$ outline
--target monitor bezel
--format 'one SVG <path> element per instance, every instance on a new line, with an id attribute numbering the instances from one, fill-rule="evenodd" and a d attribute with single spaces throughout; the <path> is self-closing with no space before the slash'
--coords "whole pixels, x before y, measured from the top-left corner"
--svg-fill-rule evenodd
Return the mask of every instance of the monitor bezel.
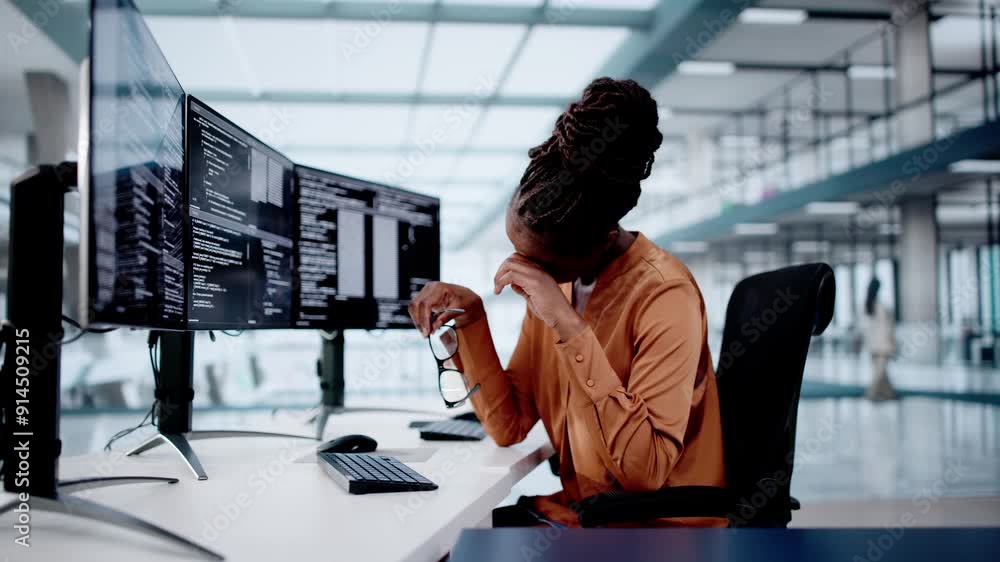
<path id="1" fill-rule="evenodd" d="M 164 331 L 185 331 L 187 324 L 187 294 L 185 294 L 185 308 L 183 318 L 179 323 L 162 322 L 130 323 L 116 319 L 98 318 L 91 305 L 92 299 L 91 265 L 97 255 L 92 222 L 93 218 L 93 150 L 94 80 L 95 26 L 97 10 L 113 2 L 109 0 L 91 0 L 89 8 L 90 25 L 88 41 L 89 53 L 81 65 L 81 99 L 79 120 L 77 177 L 81 212 L 87 213 L 80 221 L 79 260 L 80 264 L 78 294 L 78 315 L 80 324 L 85 328 L 129 328 L 152 329 Z M 165 62 L 181 94 L 182 115 L 181 119 L 182 137 L 186 139 L 186 92 L 138 6 L 131 0 L 112 0 L 118 9 L 131 9 L 139 18 L 143 27 Z M 182 169 L 180 182 L 183 205 L 182 213 L 187 221 L 187 185 L 185 171 L 186 155 L 182 159 Z"/>

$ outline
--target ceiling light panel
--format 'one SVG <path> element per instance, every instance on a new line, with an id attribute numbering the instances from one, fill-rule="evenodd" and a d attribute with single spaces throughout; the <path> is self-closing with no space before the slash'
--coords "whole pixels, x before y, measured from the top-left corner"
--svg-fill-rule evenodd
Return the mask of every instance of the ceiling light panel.
<path id="1" fill-rule="evenodd" d="M 578 96 L 585 85 L 592 80 L 608 58 L 616 52 L 629 33 L 627 28 L 606 28 L 540 25 L 530 31 L 520 57 L 516 60 L 509 76 L 501 91 L 503 95 Z"/>
<path id="2" fill-rule="evenodd" d="M 502 72 L 528 28 L 522 25 L 449 24 L 436 24 L 430 46 L 426 75 L 422 84 L 421 92 L 435 94 L 458 94 L 469 95 L 471 103 L 481 102 L 496 92 Z"/>

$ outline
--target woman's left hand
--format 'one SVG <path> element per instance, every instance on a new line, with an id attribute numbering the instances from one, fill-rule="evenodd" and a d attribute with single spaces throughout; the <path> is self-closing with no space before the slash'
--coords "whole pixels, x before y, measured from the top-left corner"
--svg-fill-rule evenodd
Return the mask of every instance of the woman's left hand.
<path id="1" fill-rule="evenodd" d="M 518 294 L 524 297 L 534 314 L 559 335 L 561 341 L 566 341 L 586 327 L 584 321 L 568 302 L 559 286 L 552 277 L 534 262 L 516 253 L 505 259 L 494 276 L 494 292 L 499 295 L 505 286 L 509 286 Z"/>

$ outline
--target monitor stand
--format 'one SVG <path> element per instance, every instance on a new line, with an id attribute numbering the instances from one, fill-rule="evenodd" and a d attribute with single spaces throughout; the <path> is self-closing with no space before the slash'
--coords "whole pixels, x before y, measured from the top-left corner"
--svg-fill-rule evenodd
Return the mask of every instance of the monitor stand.
<path id="1" fill-rule="evenodd" d="M 194 389 L 193 382 L 194 332 L 188 331 L 178 332 L 164 331 L 158 333 L 160 347 L 158 385 L 156 389 L 158 432 L 142 443 L 127 452 L 127 456 L 134 456 L 168 443 L 181 457 L 198 480 L 208 480 L 207 475 L 198 457 L 190 445 L 190 441 L 220 438 L 245 437 L 258 437 L 312 439 L 308 436 L 283 433 L 231 430 L 192 431 Z"/>
<path id="2" fill-rule="evenodd" d="M 321 398 L 320 408 L 315 418 L 316 422 L 316 439 L 322 440 L 329 417 L 333 414 L 344 410 L 344 394 L 345 388 L 344 359 L 345 339 L 343 329 L 332 332 L 320 332 L 321 338 L 321 353 L 320 358 L 317 362 L 317 374 L 320 380 Z"/>
<path id="3" fill-rule="evenodd" d="M 3 445 L 4 490 L 16 496 L 14 500 L 0 505 L 0 515 L 12 511 L 36 510 L 53 511 L 134 530 L 176 544 L 200 556 L 223 561 L 222 556 L 183 537 L 125 512 L 70 494 L 84 490 L 133 483 L 177 483 L 175 478 L 137 476 L 84 478 L 66 481 L 58 481 L 58 463 L 62 445 L 59 437 L 61 341 L 63 337 L 62 318 L 64 230 L 64 196 L 77 186 L 77 164 L 65 162 L 57 166 L 47 165 L 34 168 L 11 183 L 7 309 L 9 317 L 2 330 L 5 353 L 0 401 L 4 414 L 0 441 Z M 22 462 L 29 463 L 30 479 L 19 477 Z M 21 459 L 19 451 L 30 451 L 28 459 Z"/>
<path id="4" fill-rule="evenodd" d="M 345 364 L 344 360 L 345 340 L 343 329 L 331 332 L 321 332 L 321 353 L 320 358 L 317 362 L 317 374 L 319 378 L 322 400 L 317 413 L 309 419 L 309 423 L 316 422 L 316 440 L 323 440 L 326 426 L 331 415 L 344 413 L 377 412 L 411 413 L 425 415 L 438 415 L 434 412 L 430 412 L 425 410 L 389 407 L 353 407 L 349 408 L 344 406 L 345 388 Z"/>

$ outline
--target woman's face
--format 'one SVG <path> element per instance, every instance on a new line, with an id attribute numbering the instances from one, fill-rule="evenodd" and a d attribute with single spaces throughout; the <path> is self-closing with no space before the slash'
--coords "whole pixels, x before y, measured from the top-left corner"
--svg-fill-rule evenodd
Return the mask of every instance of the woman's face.
<path id="1" fill-rule="evenodd" d="M 514 211 L 512 207 L 508 207 L 506 217 L 506 232 L 516 252 L 535 262 L 547 272 L 558 283 L 568 283 L 582 277 L 589 277 L 595 274 L 610 243 L 599 248 L 583 249 L 571 256 L 554 252 L 549 249 L 544 242 L 543 238 L 526 226 Z"/>

